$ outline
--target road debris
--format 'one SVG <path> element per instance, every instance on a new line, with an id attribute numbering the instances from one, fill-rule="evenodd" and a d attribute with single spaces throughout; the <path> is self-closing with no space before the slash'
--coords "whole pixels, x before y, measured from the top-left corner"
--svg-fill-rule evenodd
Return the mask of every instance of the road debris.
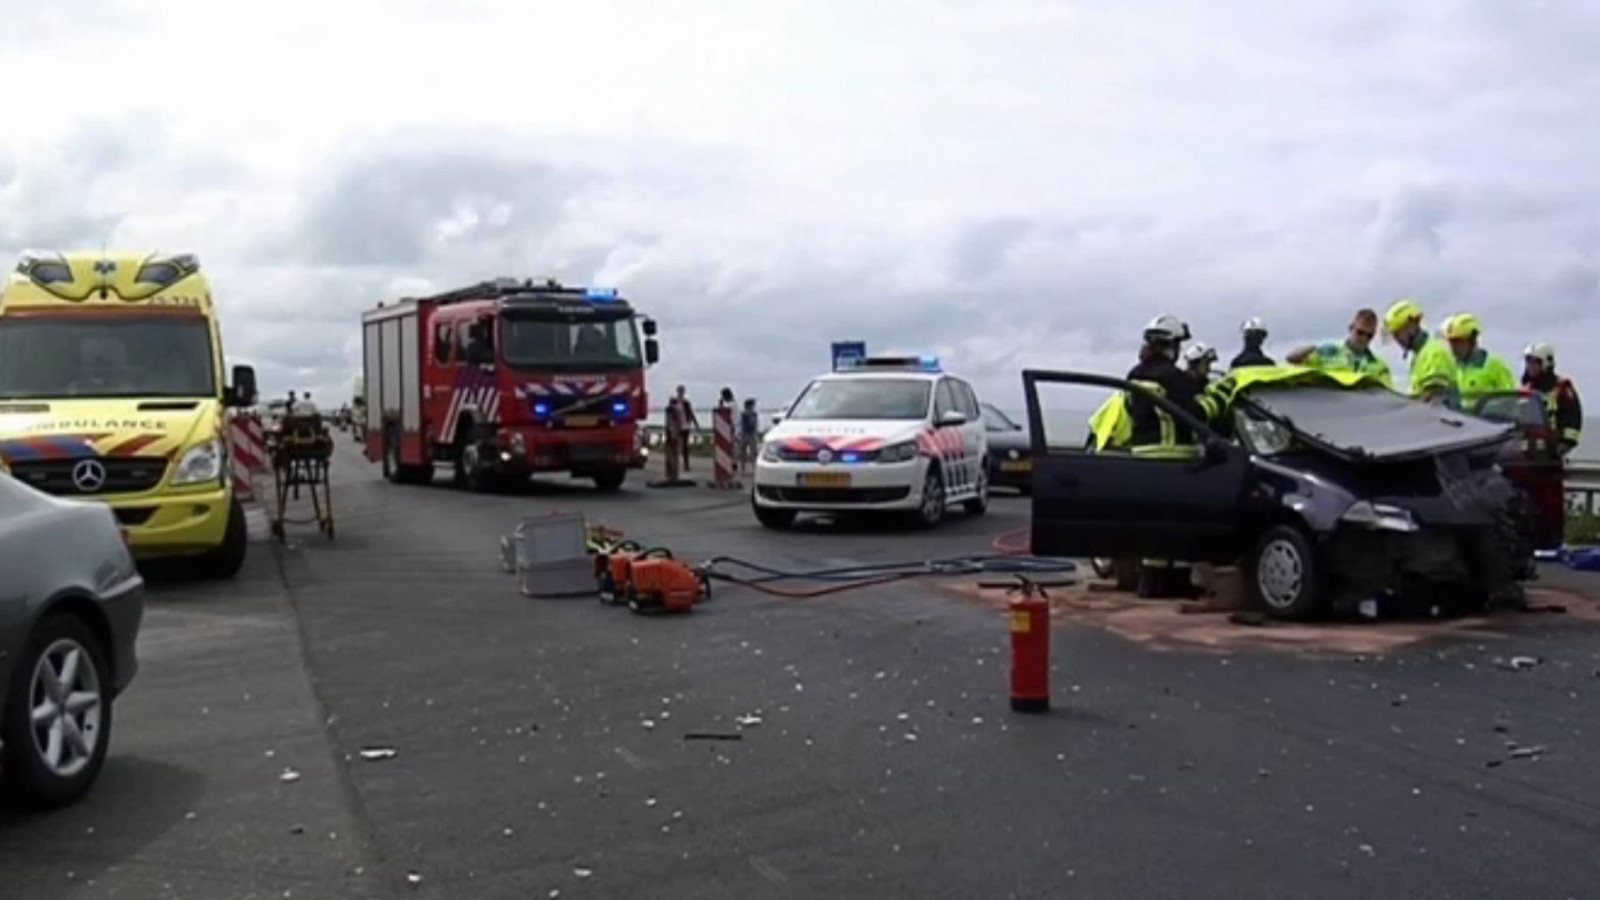
<path id="1" fill-rule="evenodd" d="M 285 768 L 281 773 L 279 777 L 280 782 L 289 783 L 297 782 L 301 777 L 299 772 L 291 768 Z"/>
<path id="2" fill-rule="evenodd" d="M 1496 657 L 1493 664 L 1506 671 L 1525 671 L 1539 666 L 1542 662 L 1540 658 L 1529 656 L 1513 656 L 1509 660 Z"/>
<path id="3" fill-rule="evenodd" d="M 422 876 L 415 872 L 409 872 L 406 877 L 408 883 L 414 886 L 420 884 L 422 881 Z"/>
<path id="4" fill-rule="evenodd" d="M 743 715 L 735 719 L 736 724 L 743 728 L 759 726 L 763 721 L 761 717 L 757 715 Z"/>
<path id="5" fill-rule="evenodd" d="M 593 874 L 593 870 L 586 867 L 579 866 L 574 868 L 573 872 L 574 876 L 581 879 L 585 879 L 591 877 Z"/>
<path id="6" fill-rule="evenodd" d="M 741 741 L 743 737 L 742 733 L 732 732 L 688 732 L 682 738 L 687 741 Z"/>
<path id="7" fill-rule="evenodd" d="M 1532 747 L 1519 747 L 1511 750 L 1510 755 L 1511 759 L 1526 759 L 1539 757 L 1546 752 L 1544 746 L 1534 746 Z"/>
<path id="8" fill-rule="evenodd" d="M 359 756 L 366 761 L 380 761 L 394 758 L 397 754 L 396 749 L 385 747 L 376 747 L 359 750 Z"/>

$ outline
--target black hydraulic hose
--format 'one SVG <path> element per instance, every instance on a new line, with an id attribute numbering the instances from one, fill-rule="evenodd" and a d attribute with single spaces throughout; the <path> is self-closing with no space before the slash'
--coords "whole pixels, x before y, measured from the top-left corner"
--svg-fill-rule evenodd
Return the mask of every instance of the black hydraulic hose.
<path id="1" fill-rule="evenodd" d="M 1000 555 L 971 556 L 840 567 L 801 571 L 790 571 L 733 557 L 717 557 L 707 562 L 704 567 L 709 576 L 751 584 L 761 584 L 785 580 L 833 581 L 854 581 L 891 576 L 945 576 L 991 574 L 1056 574 L 1077 572 L 1077 562 L 1064 558 L 1019 557 Z M 721 564 L 760 573 L 755 577 L 736 576 L 715 570 Z"/>

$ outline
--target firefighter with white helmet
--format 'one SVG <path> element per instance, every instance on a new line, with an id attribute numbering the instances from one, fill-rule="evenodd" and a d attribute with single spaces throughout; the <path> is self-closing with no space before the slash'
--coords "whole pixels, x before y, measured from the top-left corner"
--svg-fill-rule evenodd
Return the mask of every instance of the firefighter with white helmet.
<path id="1" fill-rule="evenodd" d="M 1582 428 L 1582 406 L 1577 390 L 1570 380 L 1557 374 L 1554 347 L 1547 342 L 1539 341 L 1527 346 L 1524 351 L 1525 368 L 1521 385 L 1542 397 L 1552 433 L 1558 445 L 1558 454 L 1564 458 L 1580 443 Z"/>
<path id="2" fill-rule="evenodd" d="M 1276 366 L 1275 361 L 1263 351 L 1263 345 L 1268 336 L 1267 325 L 1262 317 L 1251 317 L 1242 323 L 1241 330 L 1244 346 L 1240 353 L 1235 356 L 1230 364 L 1230 369 L 1251 366 Z"/>
<path id="3" fill-rule="evenodd" d="M 1208 385 L 1211 379 L 1212 367 L 1218 360 L 1218 355 L 1215 349 L 1199 341 L 1195 341 L 1182 352 L 1186 371 L 1202 385 Z"/>

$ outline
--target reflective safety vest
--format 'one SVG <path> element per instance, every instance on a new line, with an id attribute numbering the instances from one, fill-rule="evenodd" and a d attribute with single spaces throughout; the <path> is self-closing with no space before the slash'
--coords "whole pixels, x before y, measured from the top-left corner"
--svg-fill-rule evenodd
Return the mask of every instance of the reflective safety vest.
<path id="1" fill-rule="evenodd" d="M 1518 382 L 1509 366 L 1503 359 L 1479 348 L 1466 360 L 1458 364 L 1458 388 L 1463 408 L 1470 408 L 1477 399 L 1489 394 L 1517 391 Z"/>
<path id="2" fill-rule="evenodd" d="M 1102 451 L 1108 448 L 1125 446 L 1132 438 L 1132 420 L 1128 394 L 1120 391 L 1115 393 L 1104 402 L 1091 417 L 1089 421 L 1092 447 L 1097 451 Z"/>
<path id="3" fill-rule="evenodd" d="M 1454 356 L 1446 342 L 1432 339 L 1430 335 L 1423 333 L 1418 335 L 1418 344 L 1413 350 L 1409 374 L 1409 394 L 1414 398 L 1421 398 L 1431 393 L 1443 394 L 1447 406 L 1460 409 L 1460 397 L 1458 368 Z"/>
<path id="4" fill-rule="evenodd" d="M 1544 411 L 1550 432 L 1558 445 L 1564 443 L 1575 446 L 1581 441 L 1581 424 L 1574 427 L 1562 427 L 1562 420 L 1561 397 L 1575 395 L 1575 389 L 1568 378 L 1558 377 L 1553 388 L 1547 392 L 1531 388 L 1525 388 L 1541 398 L 1544 405 Z"/>
<path id="5" fill-rule="evenodd" d="M 1303 363 L 1305 367 L 1328 371 L 1348 371 L 1371 375 L 1387 387 L 1392 387 L 1392 378 L 1388 364 L 1369 349 L 1358 354 L 1344 342 L 1327 342 L 1316 347 Z"/>

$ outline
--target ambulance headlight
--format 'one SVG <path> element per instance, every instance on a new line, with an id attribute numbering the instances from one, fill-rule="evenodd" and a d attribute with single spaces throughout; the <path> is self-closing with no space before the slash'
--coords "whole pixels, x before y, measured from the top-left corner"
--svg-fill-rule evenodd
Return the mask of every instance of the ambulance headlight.
<path id="1" fill-rule="evenodd" d="M 906 441 L 886 446 L 877 456 L 878 461 L 884 463 L 897 463 L 912 460 L 917 456 L 917 447 L 915 441 Z"/>
<path id="2" fill-rule="evenodd" d="M 175 485 L 182 485 L 221 480 L 225 455 L 221 440 L 214 439 L 193 447 L 184 453 L 177 465 L 171 482 Z"/>

